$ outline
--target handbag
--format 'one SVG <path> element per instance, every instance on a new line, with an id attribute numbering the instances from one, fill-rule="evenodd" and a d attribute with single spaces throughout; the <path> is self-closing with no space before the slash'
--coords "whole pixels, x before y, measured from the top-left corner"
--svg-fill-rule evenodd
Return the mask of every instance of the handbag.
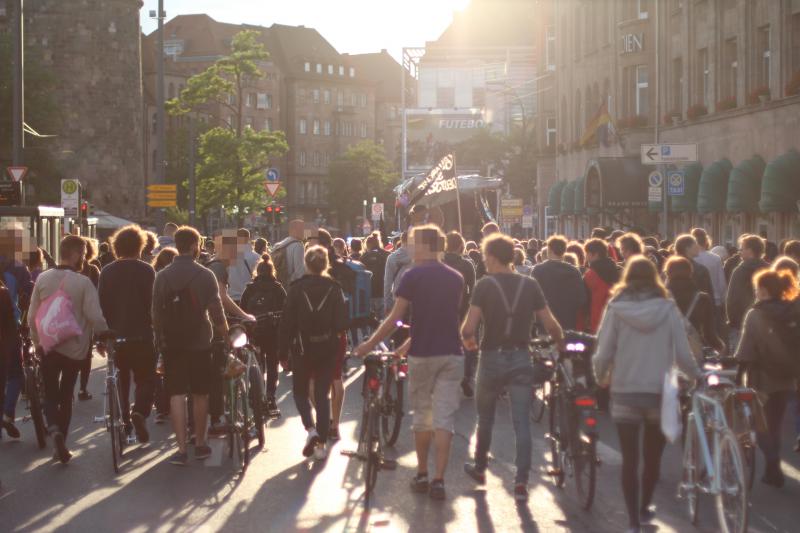
<path id="1" fill-rule="evenodd" d="M 69 296 L 63 289 L 64 282 L 69 274 L 65 274 L 57 290 L 42 302 L 36 313 L 35 322 L 39 338 L 39 343 L 47 354 L 57 346 L 73 338 L 80 336 L 83 332 L 76 319 L 73 310 L 73 304 Z"/>
<path id="2" fill-rule="evenodd" d="M 661 403 L 661 416 L 660 418 L 661 430 L 668 442 L 672 443 L 679 438 L 682 432 L 682 426 L 680 409 L 677 370 L 673 364 L 665 374 L 662 388 Z"/>

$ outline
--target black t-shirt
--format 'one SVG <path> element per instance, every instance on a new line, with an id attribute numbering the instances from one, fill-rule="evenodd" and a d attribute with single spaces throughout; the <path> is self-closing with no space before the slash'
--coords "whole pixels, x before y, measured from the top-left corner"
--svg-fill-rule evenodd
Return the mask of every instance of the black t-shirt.
<path id="1" fill-rule="evenodd" d="M 531 333 L 535 318 L 535 312 L 542 310 L 547 305 L 539 284 L 535 279 L 514 273 L 510 274 L 503 273 L 485 276 L 477 283 L 474 290 L 471 305 L 481 308 L 484 327 L 484 334 L 481 344 L 481 350 L 496 350 L 503 346 L 524 346 L 531 340 Z M 497 280 L 506 296 L 509 306 L 513 306 L 518 287 L 522 283 L 522 290 L 512 320 L 511 335 L 505 336 L 508 313 L 497 286 L 490 277 Z"/>
<path id="2" fill-rule="evenodd" d="M 137 259 L 120 259 L 106 266 L 100 274 L 98 293 L 102 311 L 110 329 L 120 336 L 132 339 L 149 340 L 154 336 L 151 317 L 151 308 L 155 273 L 151 265 Z"/>
<path id="3" fill-rule="evenodd" d="M 206 267 L 213 272 L 218 282 L 224 284 L 222 285 L 228 287 L 228 269 L 224 262 L 215 259 L 209 262 Z"/>

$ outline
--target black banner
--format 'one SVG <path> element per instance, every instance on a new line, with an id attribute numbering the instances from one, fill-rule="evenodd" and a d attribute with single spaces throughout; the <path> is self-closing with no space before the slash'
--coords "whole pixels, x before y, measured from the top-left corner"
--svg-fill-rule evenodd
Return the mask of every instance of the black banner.
<path id="1" fill-rule="evenodd" d="M 449 154 L 442 159 L 426 176 L 421 182 L 412 189 L 412 197 L 409 203 L 410 208 L 424 198 L 440 195 L 450 192 L 455 194 L 457 190 L 457 178 L 455 168 L 455 160 L 453 154 Z"/>

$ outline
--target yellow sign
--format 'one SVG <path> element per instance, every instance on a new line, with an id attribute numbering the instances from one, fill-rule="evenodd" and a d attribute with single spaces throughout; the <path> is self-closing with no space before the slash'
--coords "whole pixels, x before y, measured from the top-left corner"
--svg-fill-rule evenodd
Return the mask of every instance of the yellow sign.
<path id="1" fill-rule="evenodd" d="M 150 207 L 159 207 L 163 208 L 170 207 L 176 207 L 176 200 L 150 200 L 147 205 Z"/>
<path id="2" fill-rule="evenodd" d="M 176 200 L 176 194 L 173 192 L 150 192 L 147 196 L 147 200 Z"/>
<path id="3" fill-rule="evenodd" d="M 151 184 L 147 186 L 149 192 L 176 192 L 177 185 L 173 184 Z"/>

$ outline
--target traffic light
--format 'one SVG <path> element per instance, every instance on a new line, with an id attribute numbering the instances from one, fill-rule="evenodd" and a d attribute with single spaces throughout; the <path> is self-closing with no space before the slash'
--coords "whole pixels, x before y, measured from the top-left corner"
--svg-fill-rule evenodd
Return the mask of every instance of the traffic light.
<path id="1" fill-rule="evenodd" d="M 275 212 L 275 217 L 277 225 L 282 223 L 283 207 L 279 205 L 277 207 L 276 205 L 274 212 Z"/>
<path id="2" fill-rule="evenodd" d="M 273 205 L 267 205 L 265 208 L 265 215 L 269 224 L 274 224 L 275 222 L 275 209 Z"/>
<path id="3" fill-rule="evenodd" d="M 89 214 L 89 205 L 88 201 L 83 201 L 81 202 L 80 207 L 80 217 L 84 220 L 88 218 Z"/>

